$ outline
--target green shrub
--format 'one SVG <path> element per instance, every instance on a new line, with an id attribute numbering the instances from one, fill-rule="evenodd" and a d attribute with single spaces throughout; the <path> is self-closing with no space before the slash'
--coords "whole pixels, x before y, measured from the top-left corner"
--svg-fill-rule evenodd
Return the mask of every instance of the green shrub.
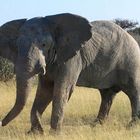
<path id="1" fill-rule="evenodd" d="M 0 58 L 0 81 L 4 81 L 4 82 L 9 80 L 13 78 L 14 76 L 14 64 L 12 63 L 8 60 L 1 57 Z"/>

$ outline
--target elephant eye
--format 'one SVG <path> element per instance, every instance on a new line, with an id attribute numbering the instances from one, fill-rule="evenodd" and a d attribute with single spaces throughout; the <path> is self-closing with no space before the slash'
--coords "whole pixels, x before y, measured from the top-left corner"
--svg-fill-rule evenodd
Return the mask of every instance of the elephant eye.
<path id="1" fill-rule="evenodd" d="M 44 43 L 43 42 L 42 47 L 45 47 L 47 45 Z"/>

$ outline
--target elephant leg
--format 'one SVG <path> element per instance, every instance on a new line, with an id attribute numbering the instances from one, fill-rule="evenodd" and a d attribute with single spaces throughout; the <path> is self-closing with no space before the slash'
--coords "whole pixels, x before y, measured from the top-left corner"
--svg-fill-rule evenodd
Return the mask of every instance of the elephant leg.
<path id="1" fill-rule="evenodd" d="M 137 86 L 133 86 L 133 89 L 130 85 L 126 90 L 122 90 L 125 92 L 129 99 L 131 104 L 132 114 L 132 120 L 129 122 L 128 127 L 134 126 L 132 125 L 135 124 L 140 117 L 140 88 L 137 88 Z"/>
<path id="2" fill-rule="evenodd" d="M 58 134 L 60 132 L 62 125 L 64 114 L 64 109 L 66 105 L 66 104 L 70 98 L 72 91 L 72 87 L 73 87 L 72 85 L 68 86 L 65 87 L 65 84 L 63 85 L 54 86 L 54 90 L 53 99 L 52 108 L 51 123 L 51 128 L 50 133 L 53 134 Z"/>
<path id="3" fill-rule="evenodd" d="M 53 83 L 47 80 L 43 77 L 42 78 L 40 75 L 39 80 L 38 86 L 35 99 L 32 107 L 31 114 L 31 130 L 28 132 L 34 132 L 32 133 L 38 132 L 43 133 L 43 127 L 42 129 L 40 121 L 39 119 L 43 113 L 46 108 L 52 100 L 53 94 Z"/>
<path id="4" fill-rule="evenodd" d="M 100 90 L 101 99 L 101 103 L 98 115 L 97 116 L 97 117 L 92 125 L 93 127 L 97 125 L 98 124 L 103 124 L 103 123 L 105 119 L 105 117 L 106 119 L 108 115 L 112 104 L 114 98 L 117 92 L 111 89 L 100 89 L 99 92 Z"/>

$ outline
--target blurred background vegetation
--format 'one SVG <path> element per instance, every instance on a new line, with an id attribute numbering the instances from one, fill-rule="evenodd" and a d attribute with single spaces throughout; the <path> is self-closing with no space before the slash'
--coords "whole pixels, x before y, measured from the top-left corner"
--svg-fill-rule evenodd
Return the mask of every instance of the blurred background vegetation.
<path id="1" fill-rule="evenodd" d="M 0 57 L 0 81 L 4 81 L 5 82 L 10 80 L 14 78 L 14 64 L 8 60 L 4 58 Z"/>
<path id="2" fill-rule="evenodd" d="M 131 20 L 125 19 L 121 19 L 117 18 L 119 19 L 114 19 L 113 22 L 114 22 L 120 26 L 134 37 L 140 46 L 140 26 L 138 22 Z M 8 60 L 1 57 L 0 58 L 0 81 L 4 81 L 5 82 L 14 78 L 15 77 L 14 74 L 14 65 Z"/>
<path id="3" fill-rule="evenodd" d="M 124 19 L 117 19 L 113 20 L 113 21 L 125 30 L 134 37 L 137 42 L 138 42 L 138 43 L 140 47 L 140 26 L 138 22 L 132 20 Z"/>

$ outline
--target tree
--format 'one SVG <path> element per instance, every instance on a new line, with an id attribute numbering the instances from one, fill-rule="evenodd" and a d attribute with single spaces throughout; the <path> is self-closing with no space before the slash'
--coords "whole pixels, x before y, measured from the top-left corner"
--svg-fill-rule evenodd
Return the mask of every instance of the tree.
<path id="1" fill-rule="evenodd" d="M 118 19 L 120 18 L 114 20 L 114 22 L 118 25 L 124 29 L 130 30 L 131 29 L 137 26 L 138 24 L 139 23 L 131 20 L 125 19 Z"/>

